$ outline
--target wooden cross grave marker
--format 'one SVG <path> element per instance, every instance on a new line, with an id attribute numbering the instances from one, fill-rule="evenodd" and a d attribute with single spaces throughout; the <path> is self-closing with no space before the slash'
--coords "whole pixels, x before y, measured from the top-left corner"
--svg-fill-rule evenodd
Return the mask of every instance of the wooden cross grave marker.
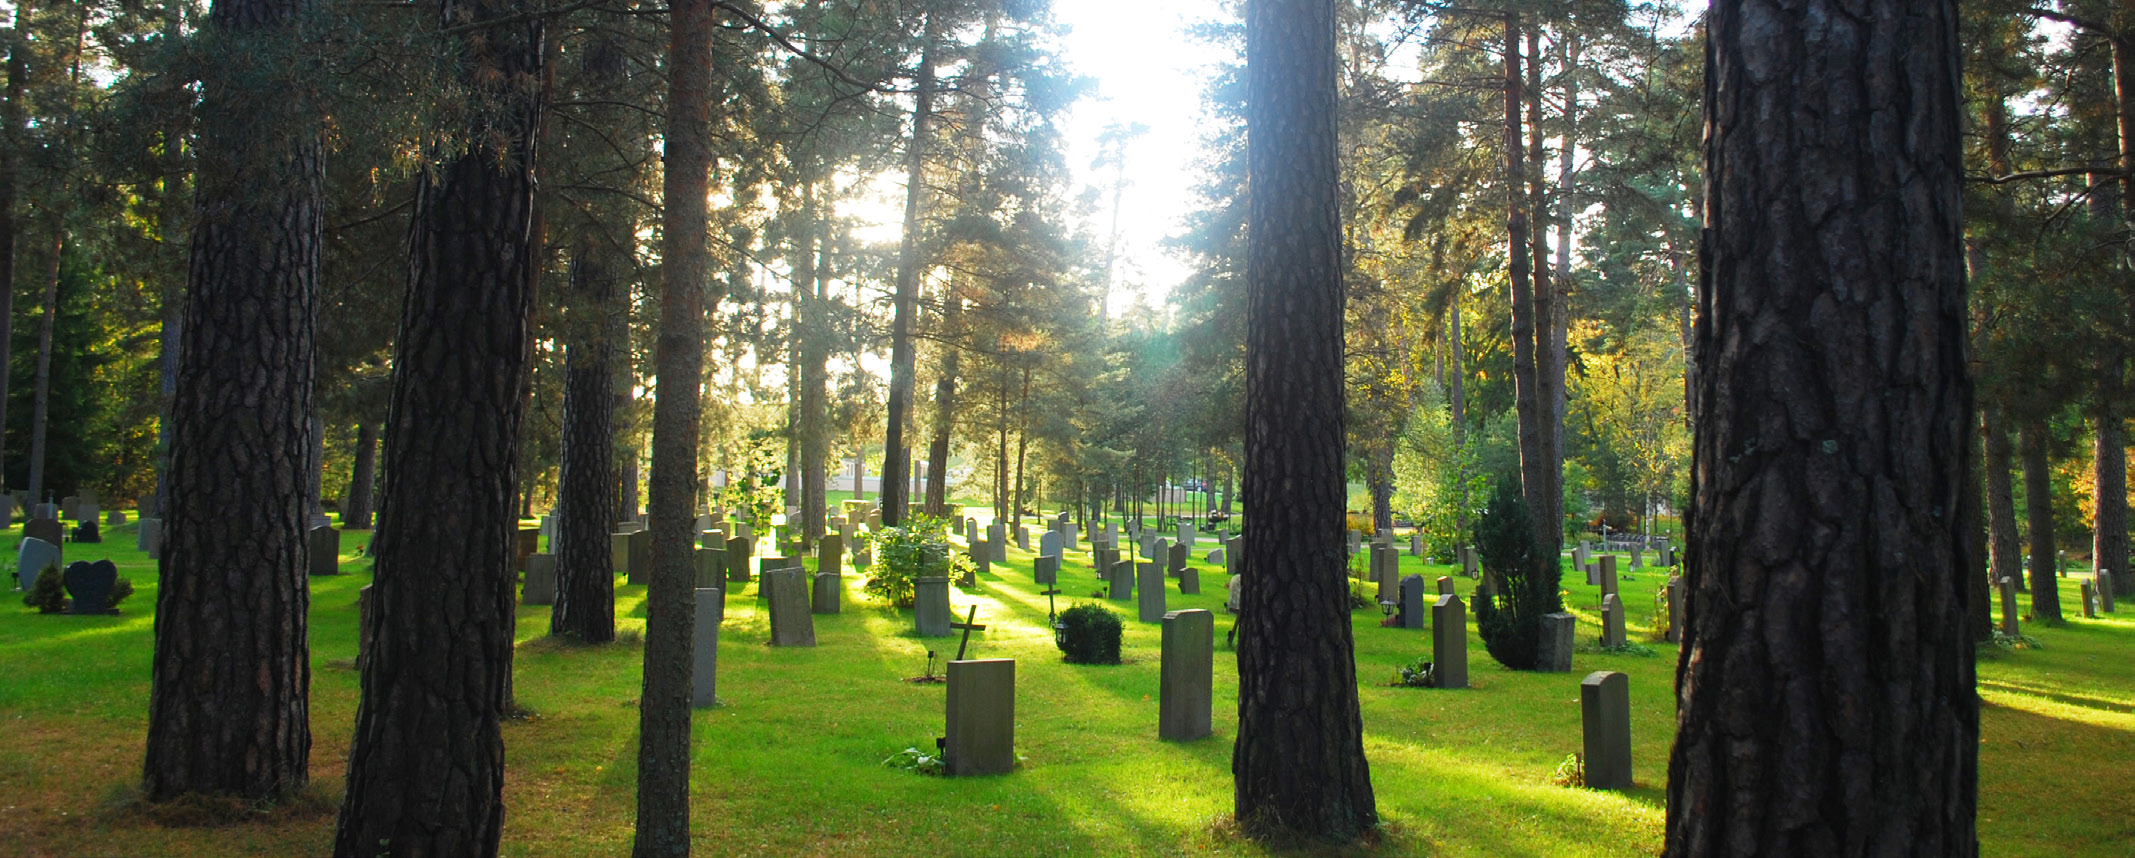
<path id="1" fill-rule="evenodd" d="M 967 613 L 967 620 L 962 623 L 950 623 L 950 629 L 962 629 L 964 633 L 961 640 L 956 660 L 965 660 L 966 651 L 970 635 L 973 630 L 985 630 L 987 626 L 974 623 L 976 607 L 974 604 Z"/>
<path id="2" fill-rule="evenodd" d="M 1048 596 L 1049 622 L 1057 622 L 1057 613 L 1055 609 L 1054 597 L 1062 592 L 1055 586 L 1050 589 L 1043 591 L 1042 594 Z"/>

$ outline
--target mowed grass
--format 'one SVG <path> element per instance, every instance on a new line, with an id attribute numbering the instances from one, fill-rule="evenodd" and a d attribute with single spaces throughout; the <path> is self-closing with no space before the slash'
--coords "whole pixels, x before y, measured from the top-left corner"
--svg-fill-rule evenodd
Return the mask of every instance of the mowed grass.
<path id="1" fill-rule="evenodd" d="M 987 630 L 971 637 L 972 656 L 1017 659 L 1017 771 L 1008 776 L 953 780 L 884 767 L 883 759 L 942 734 L 944 687 L 903 681 L 925 672 L 928 649 L 950 657 L 959 640 L 914 638 L 909 612 L 890 611 L 860 596 L 860 576 L 848 575 L 844 614 L 816 617 L 816 649 L 773 649 L 754 585 L 730 593 L 719 646 L 721 707 L 695 713 L 693 828 L 697 855 L 943 856 L 1284 854 L 1233 837 L 1223 821 L 1231 806 L 1230 749 L 1236 734 L 1235 661 L 1224 648 L 1223 577 L 1206 538 L 1194 552 L 1205 594 L 1168 593 L 1168 606 L 1217 612 L 1215 736 L 1185 745 L 1156 739 L 1160 629 L 1135 620 L 1133 603 L 1106 602 L 1127 619 L 1123 666 L 1064 665 L 1053 643 L 1028 553 L 1014 548 L 973 591 L 951 591 L 958 619 L 974 604 Z M 1366 748 L 1385 834 L 1352 853 L 1381 855 L 1648 855 L 1660 848 L 1676 647 L 1650 639 L 1658 573 L 1625 575 L 1621 584 L 1632 633 L 1653 655 L 1604 653 L 1583 645 L 1571 674 L 1518 673 L 1496 666 L 1470 628 L 1471 690 L 1389 688 L 1398 667 L 1429 651 L 1427 633 L 1382 628 L 1377 608 L 1353 613 Z M 129 804 L 141 761 L 151 658 L 155 572 L 128 527 L 108 528 L 104 545 L 67 545 L 68 559 L 111 557 L 140 588 L 119 617 L 39 616 L 11 600 L 0 606 L 0 854 L 27 856 L 325 855 L 333 814 L 319 810 L 209 827 L 164 827 Z M 1981 832 L 1985 855 L 2135 855 L 2135 824 L 2124 799 L 2135 765 L 2135 609 L 2109 618 L 2027 629 L 2044 647 L 2012 651 L 1982 648 Z M 641 646 L 558 646 L 545 640 L 548 607 L 520 608 L 515 693 L 536 717 L 507 723 L 506 856 L 624 855 L 632 837 Z M 369 534 L 344 534 L 342 576 L 311 579 L 313 779 L 327 807 L 338 798 L 358 694 L 353 670 L 357 589 L 371 579 L 356 551 Z M 1552 785 L 1552 771 L 1580 746 L 1578 679 L 1604 668 L 1630 674 L 1637 789 L 1615 794 Z M 1062 609 L 1100 589 L 1086 552 L 1070 552 L 1061 576 Z M 1598 590 L 1567 574 L 1566 593 L 1585 643 L 1598 636 Z M 619 625 L 642 629 L 644 588 L 618 586 Z M 1403 570 L 1435 578 L 1452 570 L 1403 556 Z M 2063 600 L 2073 609 L 2076 581 L 2066 580 Z"/>

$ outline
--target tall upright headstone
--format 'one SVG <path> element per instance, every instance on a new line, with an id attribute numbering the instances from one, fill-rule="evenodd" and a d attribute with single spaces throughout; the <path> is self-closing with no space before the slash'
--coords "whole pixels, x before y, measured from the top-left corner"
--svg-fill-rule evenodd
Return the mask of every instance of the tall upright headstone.
<path id="1" fill-rule="evenodd" d="M 2021 636 L 2015 585 L 2011 577 L 2003 577 L 1998 583 L 2002 613 L 2001 631 L 2005 635 L 2011 637 Z"/>
<path id="2" fill-rule="evenodd" d="M 1475 547 L 1469 546 L 1462 549 L 1462 559 L 1464 571 L 1467 577 L 1471 579 L 1478 577 L 1478 568 L 1479 564 L 1477 551 Z"/>
<path id="3" fill-rule="evenodd" d="M 693 560 L 695 564 L 695 588 L 719 588 L 723 591 L 727 574 L 725 567 L 725 552 L 723 548 L 698 548 L 693 550 Z"/>
<path id="4" fill-rule="evenodd" d="M 1396 615 L 1399 627 L 1406 629 L 1422 629 L 1427 628 L 1425 606 L 1425 581 L 1420 574 L 1411 574 L 1401 579 L 1399 585 L 1399 608 Z"/>
<path id="5" fill-rule="evenodd" d="M 1575 641 L 1577 620 L 1575 616 L 1564 611 L 1543 615 L 1542 634 L 1539 648 L 1537 669 L 1546 672 L 1567 672 L 1571 670 Z"/>
<path id="6" fill-rule="evenodd" d="M 1159 737 L 1164 740 L 1191 741 L 1209 736 L 1211 732 L 1213 653 L 1213 616 L 1206 610 L 1190 609 L 1165 613 L 1162 619 L 1161 645 Z"/>
<path id="7" fill-rule="evenodd" d="M 1166 611 L 1166 598 L 1165 575 L 1162 567 L 1153 563 L 1138 565 L 1136 585 L 1139 589 L 1138 597 L 1139 619 L 1145 623 L 1156 623 L 1161 621 Z"/>
<path id="8" fill-rule="evenodd" d="M 651 568 L 651 533 L 649 529 L 641 529 L 628 534 L 629 552 L 626 583 L 633 585 L 647 583 Z"/>
<path id="9" fill-rule="evenodd" d="M 1618 595 L 1612 593 L 1603 598 L 1601 609 L 1603 630 L 1601 637 L 1601 646 L 1610 648 L 1621 647 L 1627 643 L 1623 606 Z"/>
<path id="10" fill-rule="evenodd" d="M 1061 534 L 1064 548 L 1071 550 L 1079 550 L 1078 540 L 1079 536 L 1079 531 L 1076 525 L 1064 522 L 1057 532 Z"/>
<path id="11" fill-rule="evenodd" d="M 1667 630 L 1665 638 L 1668 642 L 1679 644 L 1682 640 L 1682 623 L 1685 616 L 1683 601 L 1688 593 L 1680 574 L 1669 578 L 1664 590 L 1667 607 Z"/>
<path id="12" fill-rule="evenodd" d="M 1593 789 L 1624 790 L 1633 786 L 1631 763 L 1630 712 L 1628 700 L 1628 678 L 1623 672 L 1597 671 L 1588 675 L 1581 683 L 1584 776 L 1586 786 Z"/>
<path id="13" fill-rule="evenodd" d="M 1619 591 L 1617 573 L 1617 558 L 1613 555 L 1605 555 L 1600 558 L 1599 586 L 1604 597 L 1618 595 Z"/>
<path id="14" fill-rule="evenodd" d="M 2101 611 L 2105 613 L 2114 613 L 2116 588 L 2119 583 L 2111 573 L 2101 571 L 2095 575 L 2095 582 Z"/>
<path id="15" fill-rule="evenodd" d="M 765 570 L 762 575 L 762 589 L 767 595 L 772 645 L 811 647 L 816 645 L 808 592 L 803 570 L 797 567 L 784 567 Z"/>
<path id="16" fill-rule="evenodd" d="M 1466 613 L 1465 606 L 1456 594 L 1440 595 L 1432 608 L 1431 633 L 1433 644 L 1433 661 L 1437 687 L 1455 689 L 1468 687 L 1467 640 Z"/>
<path id="17" fill-rule="evenodd" d="M 1039 549 L 1038 554 L 1045 556 L 1053 556 L 1057 557 L 1061 555 L 1063 546 L 1061 535 L 1056 531 L 1046 531 L 1040 535 Z"/>
<path id="18" fill-rule="evenodd" d="M 28 591 L 33 588 L 39 575 L 47 568 L 60 569 L 64 556 L 59 545 L 36 537 L 24 537 L 18 549 L 18 563 L 16 573 L 19 590 Z"/>
<path id="19" fill-rule="evenodd" d="M 2081 603 L 2081 613 L 2084 618 L 2093 618 L 2097 617 L 2094 594 L 2094 588 L 2091 581 L 2083 581 L 2078 584 Z"/>
<path id="20" fill-rule="evenodd" d="M 1423 538 L 1421 532 L 1412 532 L 1409 547 L 1409 555 L 1412 557 L 1422 557 L 1424 553 L 1423 546 Z"/>
<path id="21" fill-rule="evenodd" d="M 1198 530 L 1195 524 L 1189 520 L 1182 520 L 1178 522 L 1177 533 L 1177 542 L 1186 546 L 1190 552 L 1198 537 Z"/>
<path id="22" fill-rule="evenodd" d="M 528 558 L 522 602 L 528 605 L 553 605 L 556 598 L 556 588 L 555 555 L 546 553 L 536 553 Z"/>
<path id="23" fill-rule="evenodd" d="M 312 528 L 307 535 L 308 574 L 315 576 L 339 575 L 340 532 L 330 527 Z"/>
<path id="24" fill-rule="evenodd" d="M 1007 774 L 1014 767 L 1014 659 L 950 660 L 947 667 L 946 726 L 942 749 L 945 774 L 953 776 Z"/>
<path id="25" fill-rule="evenodd" d="M 844 552 L 845 540 L 838 535 L 829 534 L 820 538 L 816 547 L 817 571 L 842 574 L 845 568 L 844 561 Z"/>
<path id="26" fill-rule="evenodd" d="M 1124 559 L 1112 564 L 1107 576 L 1107 597 L 1118 602 L 1133 599 L 1136 560 Z"/>
<path id="27" fill-rule="evenodd" d="M 1006 549 L 1007 537 L 1005 524 L 997 520 L 987 526 L 986 537 L 987 556 L 993 563 L 1007 563 Z"/>
<path id="28" fill-rule="evenodd" d="M 1031 551 L 1030 542 L 1030 527 L 1019 525 L 1016 529 L 1015 537 L 1018 549 L 1027 552 Z"/>
<path id="29" fill-rule="evenodd" d="M 725 591 L 723 587 L 699 587 L 694 590 L 695 605 L 692 641 L 692 707 L 707 708 L 717 705 L 717 651 L 718 635 L 723 616 Z"/>
<path id="30" fill-rule="evenodd" d="M 751 560 L 753 549 L 751 541 L 743 537 L 738 536 L 727 539 L 724 560 L 729 578 L 731 582 L 748 583 L 751 579 Z"/>
<path id="31" fill-rule="evenodd" d="M 950 634 L 951 615 L 948 594 L 949 579 L 944 576 L 928 576 L 915 579 L 915 630 L 919 637 L 944 637 Z"/>
<path id="32" fill-rule="evenodd" d="M 1177 577 L 1187 570 L 1190 557 L 1190 543 L 1178 543 L 1170 546 L 1167 553 L 1166 564 L 1166 575 L 1172 577 Z"/>

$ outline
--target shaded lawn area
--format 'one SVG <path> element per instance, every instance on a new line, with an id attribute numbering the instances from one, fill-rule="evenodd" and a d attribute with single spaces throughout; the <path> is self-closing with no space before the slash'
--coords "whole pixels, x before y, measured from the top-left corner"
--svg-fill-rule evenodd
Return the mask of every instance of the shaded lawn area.
<path id="1" fill-rule="evenodd" d="M 1215 736 L 1189 745 L 1156 740 L 1159 626 L 1135 622 L 1132 602 L 1106 602 L 1126 618 L 1123 666 L 1069 666 L 1058 658 L 1027 552 L 1016 549 L 971 591 L 951 591 L 957 617 L 973 604 L 989 629 L 972 637 L 973 656 L 1017 659 L 1017 773 L 959 780 L 920 776 L 881 763 L 907 746 L 928 749 L 942 730 L 943 687 L 901 681 L 924 672 L 928 648 L 950 656 L 957 640 L 914 638 L 909 612 L 890 612 L 859 595 L 860 576 L 847 574 L 845 613 L 815 618 L 819 647 L 773 650 L 755 585 L 730 593 L 720 645 L 722 707 L 696 713 L 693 790 L 695 851 L 703 855 L 1265 855 L 1271 851 L 1231 838 L 1221 820 L 1230 807 L 1229 749 L 1235 734 L 1235 662 L 1224 649 L 1222 566 L 1203 560 L 1215 542 L 1205 537 L 1194 553 L 1205 595 L 1168 594 L 1168 606 L 1217 612 Z M 1653 654 L 1597 652 L 1599 591 L 1568 574 L 1565 591 L 1583 643 L 1571 674 L 1519 674 L 1495 665 L 1470 629 L 1471 690 L 1447 691 L 1389 687 L 1399 667 L 1429 651 L 1427 632 L 1381 628 L 1377 608 L 1353 613 L 1366 746 L 1386 835 L 1358 855 L 1648 855 L 1659 852 L 1676 646 L 1651 640 L 1657 573 L 1622 576 L 1630 634 Z M 371 578 L 357 551 L 368 533 L 344 534 L 342 576 L 312 579 L 314 808 L 250 823 L 166 828 L 127 809 L 142 757 L 156 580 L 130 526 L 108 528 L 104 545 L 67 545 L 68 560 L 111 557 L 140 589 L 117 617 L 37 616 L 11 596 L 0 612 L 0 854 L 29 856 L 322 855 L 328 848 L 357 698 L 354 658 L 357 590 Z M 2135 855 L 2135 825 L 2124 796 L 2135 751 L 2135 610 L 2104 619 L 2025 629 L 2043 649 L 1982 649 L 1981 835 L 1988 855 Z M 537 717 L 507 724 L 506 856 L 625 854 L 632 832 L 640 646 L 563 647 L 545 641 L 548 607 L 520 608 L 515 691 Z M 1599 668 L 1630 674 L 1637 788 L 1621 795 L 1555 786 L 1551 774 L 1579 745 L 1578 679 Z M 1061 570 L 1062 610 L 1099 590 L 1085 539 Z M 619 627 L 642 629 L 644 588 L 618 585 Z M 1452 570 L 1403 556 L 1402 570 L 1435 578 Z M 2073 607 L 2077 582 L 2064 580 L 2064 603 Z M 19 542 L 19 525 L 0 538 L 0 548 Z"/>

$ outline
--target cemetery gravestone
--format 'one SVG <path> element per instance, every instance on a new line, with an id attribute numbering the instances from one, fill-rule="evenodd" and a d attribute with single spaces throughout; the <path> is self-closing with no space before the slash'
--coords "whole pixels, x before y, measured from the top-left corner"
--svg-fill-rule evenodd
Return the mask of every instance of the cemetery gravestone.
<path id="1" fill-rule="evenodd" d="M 1060 557 L 1056 555 L 1040 555 L 1033 559 L 1034 583 L 1047 586 L 1057 585 L 1057 574 L 1060 561 Z"/>
<path id="2" fill-rule="evenodd" d="M 16 507 L 13 497 L 8 495 L 0 495 L 0 528 L 12 526 Z"/>
<path id="3" fill-rule="evenodd" d="M 842 608 L 842 576 L 835 572 L 817 572 L 812 575 L 811 609 L 814 614 L 839 614 Z"/>
<path id="4" fill-rule="evenodd" d="M 1538 656 L 1538 669 L 1547 672 L 1566 672 L 1571 671 L 1577 620 L 1574 615 L 1564 612 L 1543 615 L 1543 627 Z"/>
<path id="5" fill-rule="evenodd" d="M 2101 611 L 2105 613 L 2115 613 L 2115 587 L 2118 582 L 2110 572 L 2098 572 L 2095 577 L 2095 582 Z"/>
<path id="6" fill-rule="evenodd" d="M 36 505 L 31 518 L 37 520 L 57 520 L 59 516 L 59 505 L 47 502 Z"/>
<path id="7" fill-rule="evenodd" d="M 1030 552 L 1030 528 L 1027 526 L 1018 526 L 1016 529 L 1016 540 L 1019 550 L 1026 552 Z"/>
<path id="8" fill-rule="evenodd" d="M 1438 597 L 1432 608 L 1432 626 L 1434 674 L 1438 688 L 1457 689 L 1469 687 L 1466 642 L 1466 607 L 1457 595 L 1446 594 Z"/>
<path id="9" fill-rule="evenodd" d="M 117 579 L 116 565 L 107 559 L 94 562 L 77 561 L 68 565 L 62 575 L 64 588 L 71 599 L 67 613 L 84 615 L 114 613 L 110 601 Z"/>
<path id="10" fill-rule="evenodd" d="M 1462 550 L 1463 566 L 1466 576 L 1472 579 L 1478 577 L 1478 555 L 1476 549 L 1471 546 Z"/>
<path id="11" fill-rule="evenodd" d="M 36 537 L 25 537 L 19 547 L 17 578 L 19 588 L 26 592 L 33 588 L 39 574 L 48 567 L 58 568 L 62 560 L 62 552 L 58 545 Z"/>
<path id="12" fill-rule="evenodd" d="M 23 525 L 23 532 L 26 538 L 36 538 L 54 545 L 59 545 L 65 541 L 64 525 L 54 519 L 35 519 Z"/>
<path id="13" fill-rule="evenodd" d="M 1062 540 L 1065 548 L 1072 550 L 1078 550 L 1079 529 L 1074 525 L 1063 523 L 1058 532 L 1062 534 Z"/>
<path id="14" fill-rule="evenodd" d="M 1581 695 L 1585 786 L 1595 789 L 1624 790 L 1632 786 L 1628 675 L 1612 671 L 1595 671 L 1581 682 Z"/>
<path id="15" fill-rule="evenodd" d="M 2094 598 L 2094 589 L 2092 583 L 2088 581 L 2079 582 L 2082 613 L 2085 618 L 2096 618 L 2096 612 Z"/>
<path id="16" fill-rule="evenodd" d="M 1438 595 L 1447 595 L 1456 593 L 1456 584 L 1450 576 L 1440 576 L 1436 581 L 1436 591 Z"/>
<path id="17" fill-rule="evenodd" d="M 538 553 L 529 557 L 526 568 L 524 590 L 522 599 L 524 604 L 533 605 L 554 605 L 556 596 L 555 558 L 554 554 Z"/>
<path id="18" fill-rule="evenodd" d="M 309 575 L 322 576 L 339 574 L 340 532 L 330 527 L 312 529 L 307 536 L 307 546 L 309 558 Z"/>
<path id="19" fill-rule="evenodd" d="M 816 553 L 817 561 L 816 571 L 842 574 L 844 570 L 844 542 L 841 537 L 834 535 L 826 535 L 818 541 Z"/>
<path id="20" fill-rule="evenodd" d="M 1425 584 L 1422 575 L 1412 574 L 1401 578 L 1399 586 L 1399 607 L 1396 615 L 1399 627 L 1406 629 L 1426 629 L 1425 600 L 1424 596 Z"/>
<path id="21" fill-rule="evenodd" d="M 100 529 L 94 518 L 82 519 L 80 524 L 72 530 L 72 541 L 79 543 L 92 544 L 101 543 Z"/>
<path id="22" fill-rule="evenodd" d="M 628 534 L 629 551 L 626 582 L 633 585 L 645 583 L 650 573 L 651 562 L 651 534 L 649 529 L 639 529 Z"/>
<path id="23" fill-rule="evenodd" d="M 988 526 L 986 540 L 987 556 L 993 563 L 1006 563 L 1006 526 L 997 521 Z"/>
<path id="24" fill-rule="evenodd" d="M 1639 569 L 1643 567 L 1643 546 L 1635 544 L 1632 548 L 1629 568 L 1635 570 Z"/>
<path id="25" fill-rule="evenodd" d="M 1190 543 L 1180 543 L 1169 546 L 1166 567 L 1166 575 L 1173 577 L 1178 577 L 1187 569 L 1190 558 Z"/>
<path id="26" fill-rule="evenodd" d="M 980 659 L 950 661 L 947 667 L 946 729 L 941 746 L 945 773 L 954 776 L 1010 773 L 1014 764 L 1014 659 Z"/>
<path id="27" fill-rule="evenodd" d="M 1423 557 L 1423 543 L 1421 533 L 1412 533 L 1410 541 L 1409 554 L 1412 557 Z"/>
<path id="28" fill-rule="evenodd" d="M 1353 556 L 1361 552 L 1362 548 L 1362 542 L 1360 532 L 1353 530 L 1345 530 L 1347 541 L 1347 551 L 1349 555 Z"/>
<path id="29" fill-rule="evenodd" d="M 1193 741 L 1211 735 L 1213 652 L 1213 616 L 1207 610 L 1191 609 L 1166 613 L 1162 619 L 1161 646 L 1159 739 L 1174 741 Z"/>
<path id="30" fill-rule="evenodd" d="M 1040 535 L 1039 549 L 1038 553 L 1042 556 L 1050 556 L 1059 557 L 1062 553 L 1063 544 L 1059 533 L 1055 531 L 1048 531 Z"/>
<path id="31" fill-rule="evenodd" d="M 1613 555 L 1606 555 L 1600 558 L 1599 584 L 1603 597 L 1614 596 L 1619 594 L 1617 575 L 1617 558 Z"/>
<path id="32" fill-rule="evenodd" d="M 1624 646 L 1626 642 L 1623 607 L 1619 597 L 1613 593 L 1604 597 L 1601 608 L 1603 629 L 1601 639 L 1601 645 L 1606 648 L 1615 648 Z"/>
<path id="33" fill-rule="evenodd" d="M 724 549 L 712 548 L 698 548 L 693 551 L 693 559 L 695 563 L 695 576 L 694 587 L 698 589 L 717 588 L 724 590 L 724 581 L 726 576 L 724 560 L 725 554 Z"/>
<path id="34" fill-rule="evenodd" d="M 1682 602 L 1686 593 L 1682 577 L 1678 575 L 1670 578 L 1664 590 L 1667 607 L 1667 631 L 1664 639 L 1672 643 L 1680 643 L 1682 639 L 1682 621 L 1684 614 Z"/>
<path id="35" fill-rule="evenodd" d="M 1236 614 L 1240 610 L 1242 595 L 1242 576 L 1233 575 L 1228 577 L 1226 584 L 1227 592 L 1226 609 L 1229 613 Z"/>
<path id="36" fill-rule="evenodd" d="M 1188 567 L 1179 570 L 1178 575 L 1180 592 L 1184 595 L 1199 595 L 1201 591 L 1199 584 L 1199 570 Z"/>
<path id="37" fill-rule="evenodd" d="M 751 580 L 749 562 L 752 552 L 749 540 L 738 536 L 727 539 L 724 559 L 729 581 L 747 584 Z"/>
<path id="38" fill-rule="evenodd" d="M 112 510 L 106 518 L 106 524 L 110 526 L 120 526 L 127 523 L 127 516 L 122 510 Z"/>
<path id="39" fill-rule="evenodd" d="M 770 645 L 812 647 L 816 645 L 806 583 L 803 579 L 803 570 L 796 567 L 766 568 L 762 573 L 762 589 L 767 595 L 771 635 Z"/>
<path id="40" fill-rule="evenodd" d="M 723 617 L 725 591 L 723 587 L 699 587 L 694 590 L 695 606 L 692 641 L 692 707 L 697 708 L 708 708 L 716 705 L 717 649 L 719 630 Z"/>
<path id="41" fill-rule="evenodd" d="M 1177 534 L 1177 539 L 1179 543 L 1190 547 L 1197 541 L 1198 533 L 1196 526 L 1190 521 L 1182 521 L 1178 523 Z"/>
<path id="42" fill-rule="evenodd" d="M 919 637 L 944 637 L 949 635 L 951 619 L 948 592 L 949 578 L 940 576 L 931 576 L 915 579 L 915 629 Z"/>
<path id="43" fill-rule="evenodd" d="M 972 545 L 969 556 L 973 565 L 973 571 L 967 571 L 959 582 L 960 586 L 969 587 L 977 585 L 975 578 L 977 574 L 991 574 L 991 567 L 992 548 L 982 540 Z"/>
<path id="44" fill-rule="evenodd" d="M 137 549 L 143 552 L 151 559 L 160 559 L 161 539 L 161 524 L 160 519 L 147 518 L 141 520 L 137 534 Z"/>
<path id="45" fill-rule="evenodd" d="M 1110 599 L 1118 601 L 1125 601 L 1133 598 L 1134 580 L 1136 562 L 1132 560 L 1121 560 L 1112 565 L 1107 578 L 1107 594 Z"/>
<path id="46" fill-rule="evenodd" d="M 786 569 L 798 569 L 803 568 L 799 558 L 774 556 L 757 558 L 757 573 L 760 584 L 763 577 L 772 571 Z M 768 585 L 761 585 L 759 591 L 759 598 L 768 592 Z"/>
<path id="47" fill-rule="evenodd" d="M 75 496 L 66 496 L 60 501 L 59 508 L 64 520 L 79 520 L 78 509 L 79 498 Z"/>
<path id="48" fill-rule="evenodd" d="M 1146 623 L 1160 623 L 1166 611 L 1166 599 L 1165 576 L 1162 567 L 1152 564 L 1140 564 L 1137 570 L 1139 576 L 1136 585 L 1140 589 L 1138 603 L 1140 621 Z"/>
<path id="49" fill-rule="evenodd" d="M 525 571 L 527 560 L 531 555 L 538 552 L 541 533 L 538 528 L 525 528 L 517 531 L 517 539 L 515 545 L 515 571 Z"/>

